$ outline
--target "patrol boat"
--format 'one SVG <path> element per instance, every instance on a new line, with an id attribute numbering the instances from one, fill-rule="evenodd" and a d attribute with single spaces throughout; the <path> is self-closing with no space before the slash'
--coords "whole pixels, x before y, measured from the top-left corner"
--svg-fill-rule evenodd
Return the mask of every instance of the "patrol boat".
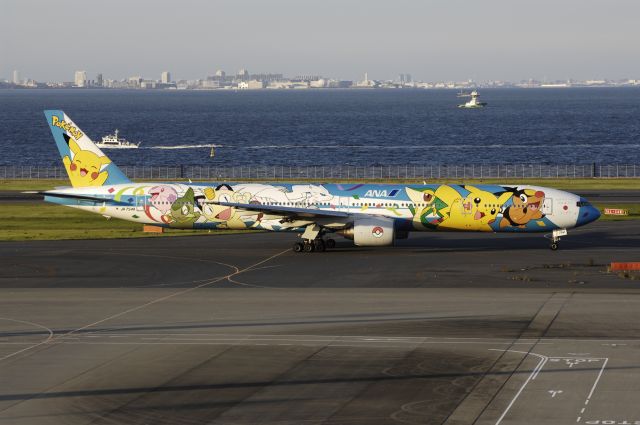
<path id="1" fill-rule="evenodd" d="M 487 103 L 485 102 L 480 102 L 479 100 L 479 96 L 480 96 L 476 90 L 473 90 L 468 96 L 472 97 L 469 101 L 463 104 L 458 105 L 459 108 L 481 108 L 487 105 Z"/>
<path id="2" fill-rule="evenodd" d="M 113 149 L 135 149 L 139 147 L 141 142 L 136 143 L 127 141 L 127 140 L 118 136 L 119 131 L 116 129 L 114 134 L 110 134 L 102 137 L 101 141 L 96 143 L 96 146 L 100 148 Z"/>

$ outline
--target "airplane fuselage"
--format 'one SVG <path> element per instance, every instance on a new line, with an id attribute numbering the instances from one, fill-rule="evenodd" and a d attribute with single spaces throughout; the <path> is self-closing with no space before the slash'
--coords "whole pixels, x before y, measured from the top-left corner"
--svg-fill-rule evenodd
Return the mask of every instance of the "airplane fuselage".
<path id="1" fill-rule="evenodd" d="M 445 230 L 451 231 L 518 232 L 548 232 L 581 226 L 597 219 L 600 213 L 580 196 L 555 189 L 524 185 L 352 184 L 218 183 L 131 183 L 95 187 L 60 189 L 45 193 L 47 201 L 82 209 L 106 216 L 140 223 L 172 228 L 221 229 L 259 229 L 275 231 L 299 231 L 311 223 L 316 223 L 329 230 L 342 230 L 359 217 L 372 216 L 391 219 L 397 232 Z M 78 197 L 63 197 L 71 194 Z"/>

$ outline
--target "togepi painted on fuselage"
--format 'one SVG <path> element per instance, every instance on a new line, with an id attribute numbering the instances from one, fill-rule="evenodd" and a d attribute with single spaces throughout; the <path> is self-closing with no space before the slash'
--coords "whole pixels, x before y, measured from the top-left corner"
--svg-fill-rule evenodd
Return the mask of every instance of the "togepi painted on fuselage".
<path id="1" fill-rule="evenodd" d="M 99 213 L 106 216 L 165 227 L 211 229 L 260 229 L 276 231 L 298 231 L 318 220 L 302 218 L 291 220 L 289 215 L 271 211 L 258 211 L 222 205 L 226 203 L 301 209 L 311 212 L 329 211 L 345 213 L 351 216 L 363 215 L 386 216 L 394 219 L 398 230 L 411 231 L 431 231 L 436 230 L 502 232 L 549 232 L 555 229 L 576 227 L 593 221 L 599 217 L 598 211 L 578 195 L 554 189 L 523 185 L 443 185 L 379 184 L 269 184 L 247 183 L 131 183 L 112 185 L 69 189 L 69 193 L 84 196 L 88 199 L 76 199 L 47 195 L 46 200 Z M 350 220 L 336 218 L 335 228 Z M 65 189 L 54 192 L 64 193 Z"/>

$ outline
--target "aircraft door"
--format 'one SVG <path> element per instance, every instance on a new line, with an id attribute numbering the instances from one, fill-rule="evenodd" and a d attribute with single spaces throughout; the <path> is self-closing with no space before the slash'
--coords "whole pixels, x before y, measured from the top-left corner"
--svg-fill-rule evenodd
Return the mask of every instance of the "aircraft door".
<path id="1" fill-rule="evenodd" d="M 137 197 L 136 195 L 136 210 L 139 211 L 144 211 L 146 196 L 142 195 L 138 195 Z"/>
<path id="2" fill-rule="evenodd" d="M 553 198 L 546 198 L 545 196 L 542 206 L 542 213 L 546 215 L 552 215 L 553 213 Z"/>
<path id="3" fill-rule="evenodd" d="M 460 230 L 466 229 L 471 230 L 476 228 L 476 221 L 473 216 L 474 204 L 474 197 L 468 197 L 461 199 L 460 205 L 461 211 L 460 210 L 462 221 Z"/>
<path id="4" fill-rule="evenodd" d="M 461 208 L 461 214 L 465 216 L 471 214 L 472 210 L 473 210 L 472 205 L 473 207 L 473 199 L 468 197 L 467 198 L 461 199 L 461 204 L 460 202 Z"/>
<path id="5" fill-rule="evenodd" d="M 347 212 L 349 212 L 351 205 L 351 197 L 344 197 L 340 196 L 337 203 L 339 206 L 339 210 Z"/>

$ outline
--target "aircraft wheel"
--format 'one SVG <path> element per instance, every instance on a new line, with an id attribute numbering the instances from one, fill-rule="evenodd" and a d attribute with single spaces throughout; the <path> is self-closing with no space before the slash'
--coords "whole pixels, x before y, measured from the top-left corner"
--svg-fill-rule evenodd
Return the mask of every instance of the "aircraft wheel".
<path id="1" fill-rule="evenodd" d="M 326 248 L 324 241 L 321 239 L 319 239 L 314 241 L 315 249 L 316 252 L 323 252 L 327 249 Z"/>
<path id="2" fill-rule="evenodd" d="M 313 243 L 305 243 L 304 246 L 304 252 L 308 252 L 306 253 L 312 252 L 314 251 L 314 247 Z"/>
<path id="3" fill-rule="evenodd" d="M 328 238 L 330 239 L 326 239 L 325 244 L 326 248 L 331 249 L 335 248 L 336 244 L 335 240 Z"/>
<path id="4" fill-rule="evenodd" d="M 553 243 L 550 245 L 550 249 L 554 251 L 558 249 L 558 245 L 557 243 Z"/>
<path id="5" fill-rule="evenodd" d="M 297 242 L 293 244 L 293 251 L 298 253 L 303 251 L 304 247 L 304 246 L 301 242 Z"/>

